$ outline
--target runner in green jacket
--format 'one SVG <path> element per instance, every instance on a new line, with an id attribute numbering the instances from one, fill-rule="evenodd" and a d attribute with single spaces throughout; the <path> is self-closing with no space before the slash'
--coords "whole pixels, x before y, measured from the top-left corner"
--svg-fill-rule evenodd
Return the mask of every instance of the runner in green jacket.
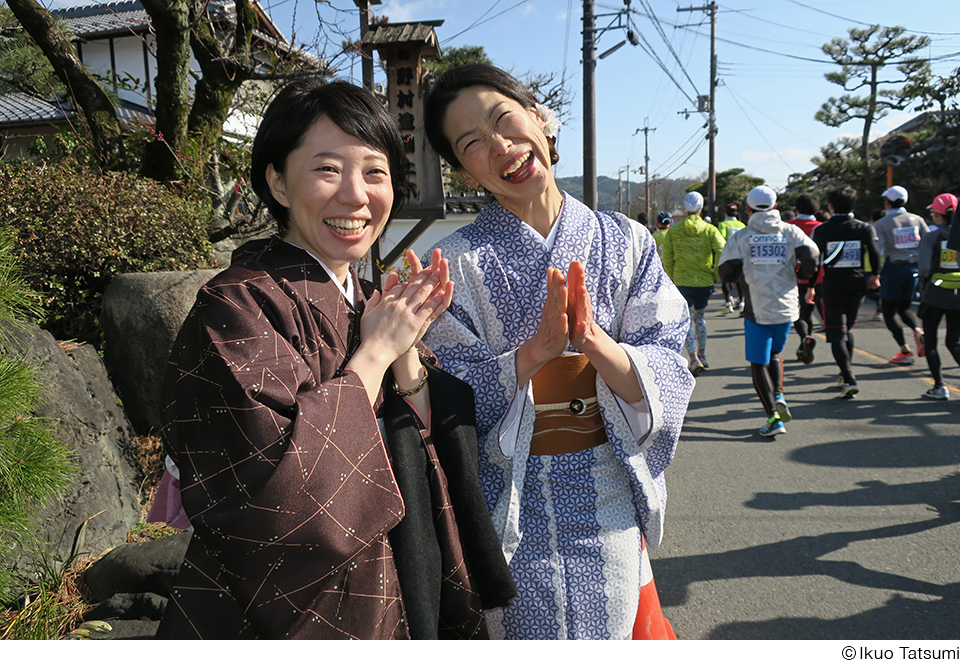
<path id="1" fill-rule="evenodd" d="M 718 279 L 717 264 L 725 242 L 718 229 L 699 216 L 703 205 L 703 196 L 696 192 L 690 192 L 684 197 L 683 204 L 688 217 L 668 229 L 664 242 L 661 257 L 665 271 L 678 288 L 690 307 L 691 325 L 687 338 L 686 346 L 690 361 L 690 370 L 696 375 L 708 367 L 705 354 L 707 337 L 707 330 L 704 315 L 708 300 Z"/>

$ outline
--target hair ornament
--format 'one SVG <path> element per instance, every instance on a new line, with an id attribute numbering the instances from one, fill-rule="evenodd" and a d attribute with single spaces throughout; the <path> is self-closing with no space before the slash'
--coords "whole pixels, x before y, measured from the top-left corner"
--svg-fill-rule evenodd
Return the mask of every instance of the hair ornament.
<path id="1" fill-rule="evenodd" d="M 551 109 L 537 102 L 534 106 L 544 123 L 543 131 L 546 137 L 551 138 L 556 138 L 558 130 L 562 124 L 557 118 L 555 112 Z"/>

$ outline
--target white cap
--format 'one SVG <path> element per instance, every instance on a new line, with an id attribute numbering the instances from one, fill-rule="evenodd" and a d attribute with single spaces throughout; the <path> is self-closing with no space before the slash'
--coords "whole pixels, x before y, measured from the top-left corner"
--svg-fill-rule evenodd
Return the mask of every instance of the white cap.
<path id="1" fill-rule="evenodd" d="M 906 189 L 900 186 L 893 186 L 882 193 L 882 197 L 892 202 L 901 201 L 906 204 L 908 198 L 908 193 Z"/>
<path id="2" fill-rule="evenodd" d="M 756 211 L 767 211 L 771 210 L 776 206 L 777 196 L 774 190 L 770 187 L 761 185 L 754 188 L 749 192 L 746 202 L 749 207 Z"/>
<path id="3" fill-rule="evenodd" d="M 689 192 L 683 199 L 683 205 L 686 212 L 691 213 L 699 212 L 703 207 L 703 198 L 701 194 L 697 192 Z"/>

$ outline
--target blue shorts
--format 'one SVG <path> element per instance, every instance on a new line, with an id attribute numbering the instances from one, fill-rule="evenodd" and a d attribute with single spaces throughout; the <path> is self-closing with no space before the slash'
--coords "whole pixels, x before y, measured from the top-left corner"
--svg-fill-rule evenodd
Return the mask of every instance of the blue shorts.
<path id="1" fill-rule="evenodd" d="M 879 297 L 883 300 L 914 300 L 919 281 L 917 264 L 911 263 L 892 262 L 887 260 L 882 267 Z"/>
<path id="2" fill-rule="evenodd" d="M 703 287 L 681 286 L 676 286 L 686 301 L 689 307 L 699 310 L 706 308 L 708 300 L 714 290 L 714 286 Z"/>
<path id="3" fill-rule="evenodd" d="M 791 322 L 769 325 L 758 324 L 748 319 L 744 319 L 745 355 L 747 361 L 753 364 L 769 364 L 773 354 L 779 354 L 784 350 L 789 333 L 792 326 Z"/>

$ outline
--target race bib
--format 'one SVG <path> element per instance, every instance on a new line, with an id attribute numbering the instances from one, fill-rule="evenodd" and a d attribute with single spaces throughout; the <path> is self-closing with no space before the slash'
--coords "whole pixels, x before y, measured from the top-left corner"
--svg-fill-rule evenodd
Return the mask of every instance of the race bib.
<path id="1" fill-rule="evenodd" d="M 893 228 L 894 243 L 897 248 L 908 249 L 916 248 L 920 242 L 920 236 L 917 227 L 908 226 L 910 227 Z"/>
<path id="2" fill-rule="evenodd" d="M 833 268 L 860 268 L 862 264 L 862 245 L 860 240 L 853 240 L 851 241 L 831 241 L 827 243 L 827 256 L 824 261 L 825 264 Z"/>
<path id="3" fill-rule="evenodd" d="M 751 236 L 749 240 L 750 254 L 750 260 L 753 265 L 782 265 L 786 263 L 787 249 L 786 237 L 779 235 L 765 235 L 761 234 Z"/>
<path id="4" fill-rule="evenodd" d="M 728 241 L 733 238 L 733 236 L 742 228 L 738 227 L 733 227 L 735 228 L 730 228 L 727 230 L 728 234 L 728 238 L 727 239 Z"/>
<path id="5" fill-rule="evenodd" d="M 958 261 L 957 251 L 948 249 L 947 244 L 947 240 L 941 240 L 940 265 L 941 269 L 950 270 L 960 270 L 960 264 Z"/>

